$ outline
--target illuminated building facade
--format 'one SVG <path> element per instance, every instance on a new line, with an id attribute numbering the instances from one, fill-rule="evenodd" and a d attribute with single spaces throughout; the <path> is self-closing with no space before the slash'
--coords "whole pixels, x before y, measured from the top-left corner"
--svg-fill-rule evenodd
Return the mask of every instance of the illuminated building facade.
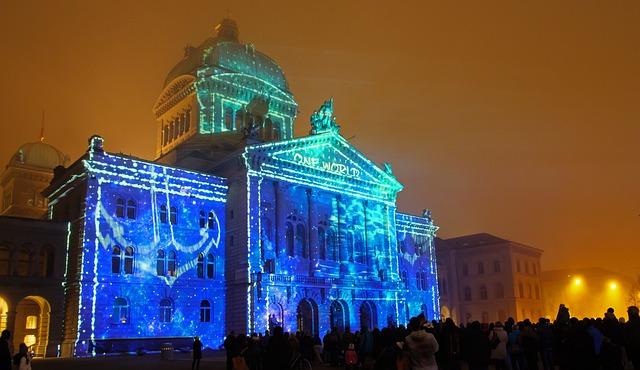
<path id="1" fill-rule="evenodd" d="M 225 332 L 262 332 L 278 324 L 286 330 L 322 335 L 333 327 L 340 330 L 381 327 L 407 323 L 409 317 L 422 312 L 430 319 L 437 319 L 440 313 L 433 239 L 437 230 L 428 211 L 419 217 L 401 213 L 396 210 L 397 193 L 403 188 L 388 163 L 379 168 L 342 137 L 333 113 L 333 100 L 328 100 L 311 116 L 309 136 L 294 138 L 292 129 L 298 108 L 279 65 L 250 45 L 239 43 L 236 23 L 227 19 L 216 27 L 216 36 L 195 47 L 186 47 L 185 58 L 172 69 L 153 111 L 157 120 L 157 158 L 152 162 L 104 152 L 102 137 L 92 136 L 87 153 L 55 178 L 47 192 L 51 220 L 70 222 L 65 292 L 66 310 L 62 355 L 83 355 L 155 347 L 161 343 L 186 341 L 198 334 L 209 347 L 221 345 Z"/>

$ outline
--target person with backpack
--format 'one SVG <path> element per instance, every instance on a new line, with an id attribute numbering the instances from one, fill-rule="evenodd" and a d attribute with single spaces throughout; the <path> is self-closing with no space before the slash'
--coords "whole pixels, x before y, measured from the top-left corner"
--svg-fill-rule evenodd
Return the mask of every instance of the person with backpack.
<path id="1" fill-rule="evenodd" d="M 489 341 L 491 349 L 491 361 L 494 365 L 496 370 L 503 370 L 507 369 L 506 358 L 507 360 L 507 348 L 508 336 L 501 322 L 496 322 L 492 330 L 489 335 Z"/>
<path id="2" fill-rule="evenodd" d="M 355 349 L 355 345 L 353 343 L 349 343 L 347 348 L 345 352 L 345 369 L 348 370 L 353 370 L 358 363 L 358 356 Z"/>
<path id="3" fill-rule="evenodd" d="M 19 352 L 14 356 L 13 361 L 14 365 L 17 370 L 31 370 L 31 365 L 32 355 L 29 353 L 28 348 L 24 342 L 19 345 Z"/>

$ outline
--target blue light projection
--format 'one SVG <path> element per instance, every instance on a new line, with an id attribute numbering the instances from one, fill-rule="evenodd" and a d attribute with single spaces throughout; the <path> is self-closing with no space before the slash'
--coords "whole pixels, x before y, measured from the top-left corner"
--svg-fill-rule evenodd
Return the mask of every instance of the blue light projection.
<path id="1" fill-rule="evenodd" d="M 72 180 L 80 178 L 86 180 L 86 190 L 78 316 L 79 317 L 74 355 L 90 355 L 113 350 L 115 339 L 166 338 L 201 336 L 204 344 L 214 347 L 218 346 L 223 338 L 225 293 L 224 284 L 224 211 L 227 187 L 223 178 L 164 166 L 104 152 L 101 137 L 92 137 L 88 155 L 82 160 L 83 172 L 60 187 L 52 196 L 53 210 L 61 197 L 73 189 Z"/>
<path id="2" fill-rule="evenodd" d="M 247 277 L 248 281 L 246 331 L 262 331 L 277 323 L 290 331 L 301 330 L 321 335 L 332 328 L 359 330 L 363 327 L 373 328 L 407 323 L 407 312 L 414 316 L 423 311 L 430 320 L 439 318 L 438 298 L 433 247 L 433 238 L 437 229 L 430 218 L 396 214 L 396 194 L 403 188 L 393 175 L 389 164 L 383 170 L 366 158 L 342 137 L 332 115 L 333 103 L 330 99 L 312 117 L 312 134 L 306 137 L 247 146 L 243 155 L 247 169 Z M 419 241 L 421 250 L 409 254 L 399 251 L 398 238 Z M 400 277 L 416 273 L 422 283 L 407 284 Z"/>

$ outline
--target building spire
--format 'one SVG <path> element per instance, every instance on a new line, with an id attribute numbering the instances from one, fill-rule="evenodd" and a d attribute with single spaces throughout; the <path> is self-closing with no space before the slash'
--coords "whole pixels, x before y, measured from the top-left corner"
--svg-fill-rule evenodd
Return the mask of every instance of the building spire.
<path id="1" fill-rule="evenodd" d="M 45 121 L 45 112 L 43 109 L 42 111 L 41 125 L 40 136 L 40 142 L 44 142 L 45 136 L 44 137 Z"/>

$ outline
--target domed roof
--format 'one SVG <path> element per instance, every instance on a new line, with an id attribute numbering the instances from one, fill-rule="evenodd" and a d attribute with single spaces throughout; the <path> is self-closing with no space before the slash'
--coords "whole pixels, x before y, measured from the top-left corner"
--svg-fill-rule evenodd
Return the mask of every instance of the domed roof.
<path id="1" fill-rule="evenodd" d="M 68 157 L 63 153 L 54 147 L 43 142 L 31 142 L 22 145 L 13 156 L 10 162 L 10 165 L 23 165 L 51 170 L 58 166 L 64 166 L 68 160 Z"/>
<path id="2" fill-rule="evenodd" d="M 238 39 L 238 29 L 234 20 L 224 19 L 215 27 L 216 37 L 206 39 L 199 47 L 188 46 L 185 50 L 185 58 L 181 61 L 170 71 L 165 80 L 165 87 L 178 76 L 188 74 L 195 74 L 198 68 L 206 65 L 219 67 L 230 72 L 242 73 L 257 77 L 283 90 L 288 91 L 288 86 L 285 76 L 278 64 L 266 55 L 258 51 L 251 45 L 241 44 Z"/>

